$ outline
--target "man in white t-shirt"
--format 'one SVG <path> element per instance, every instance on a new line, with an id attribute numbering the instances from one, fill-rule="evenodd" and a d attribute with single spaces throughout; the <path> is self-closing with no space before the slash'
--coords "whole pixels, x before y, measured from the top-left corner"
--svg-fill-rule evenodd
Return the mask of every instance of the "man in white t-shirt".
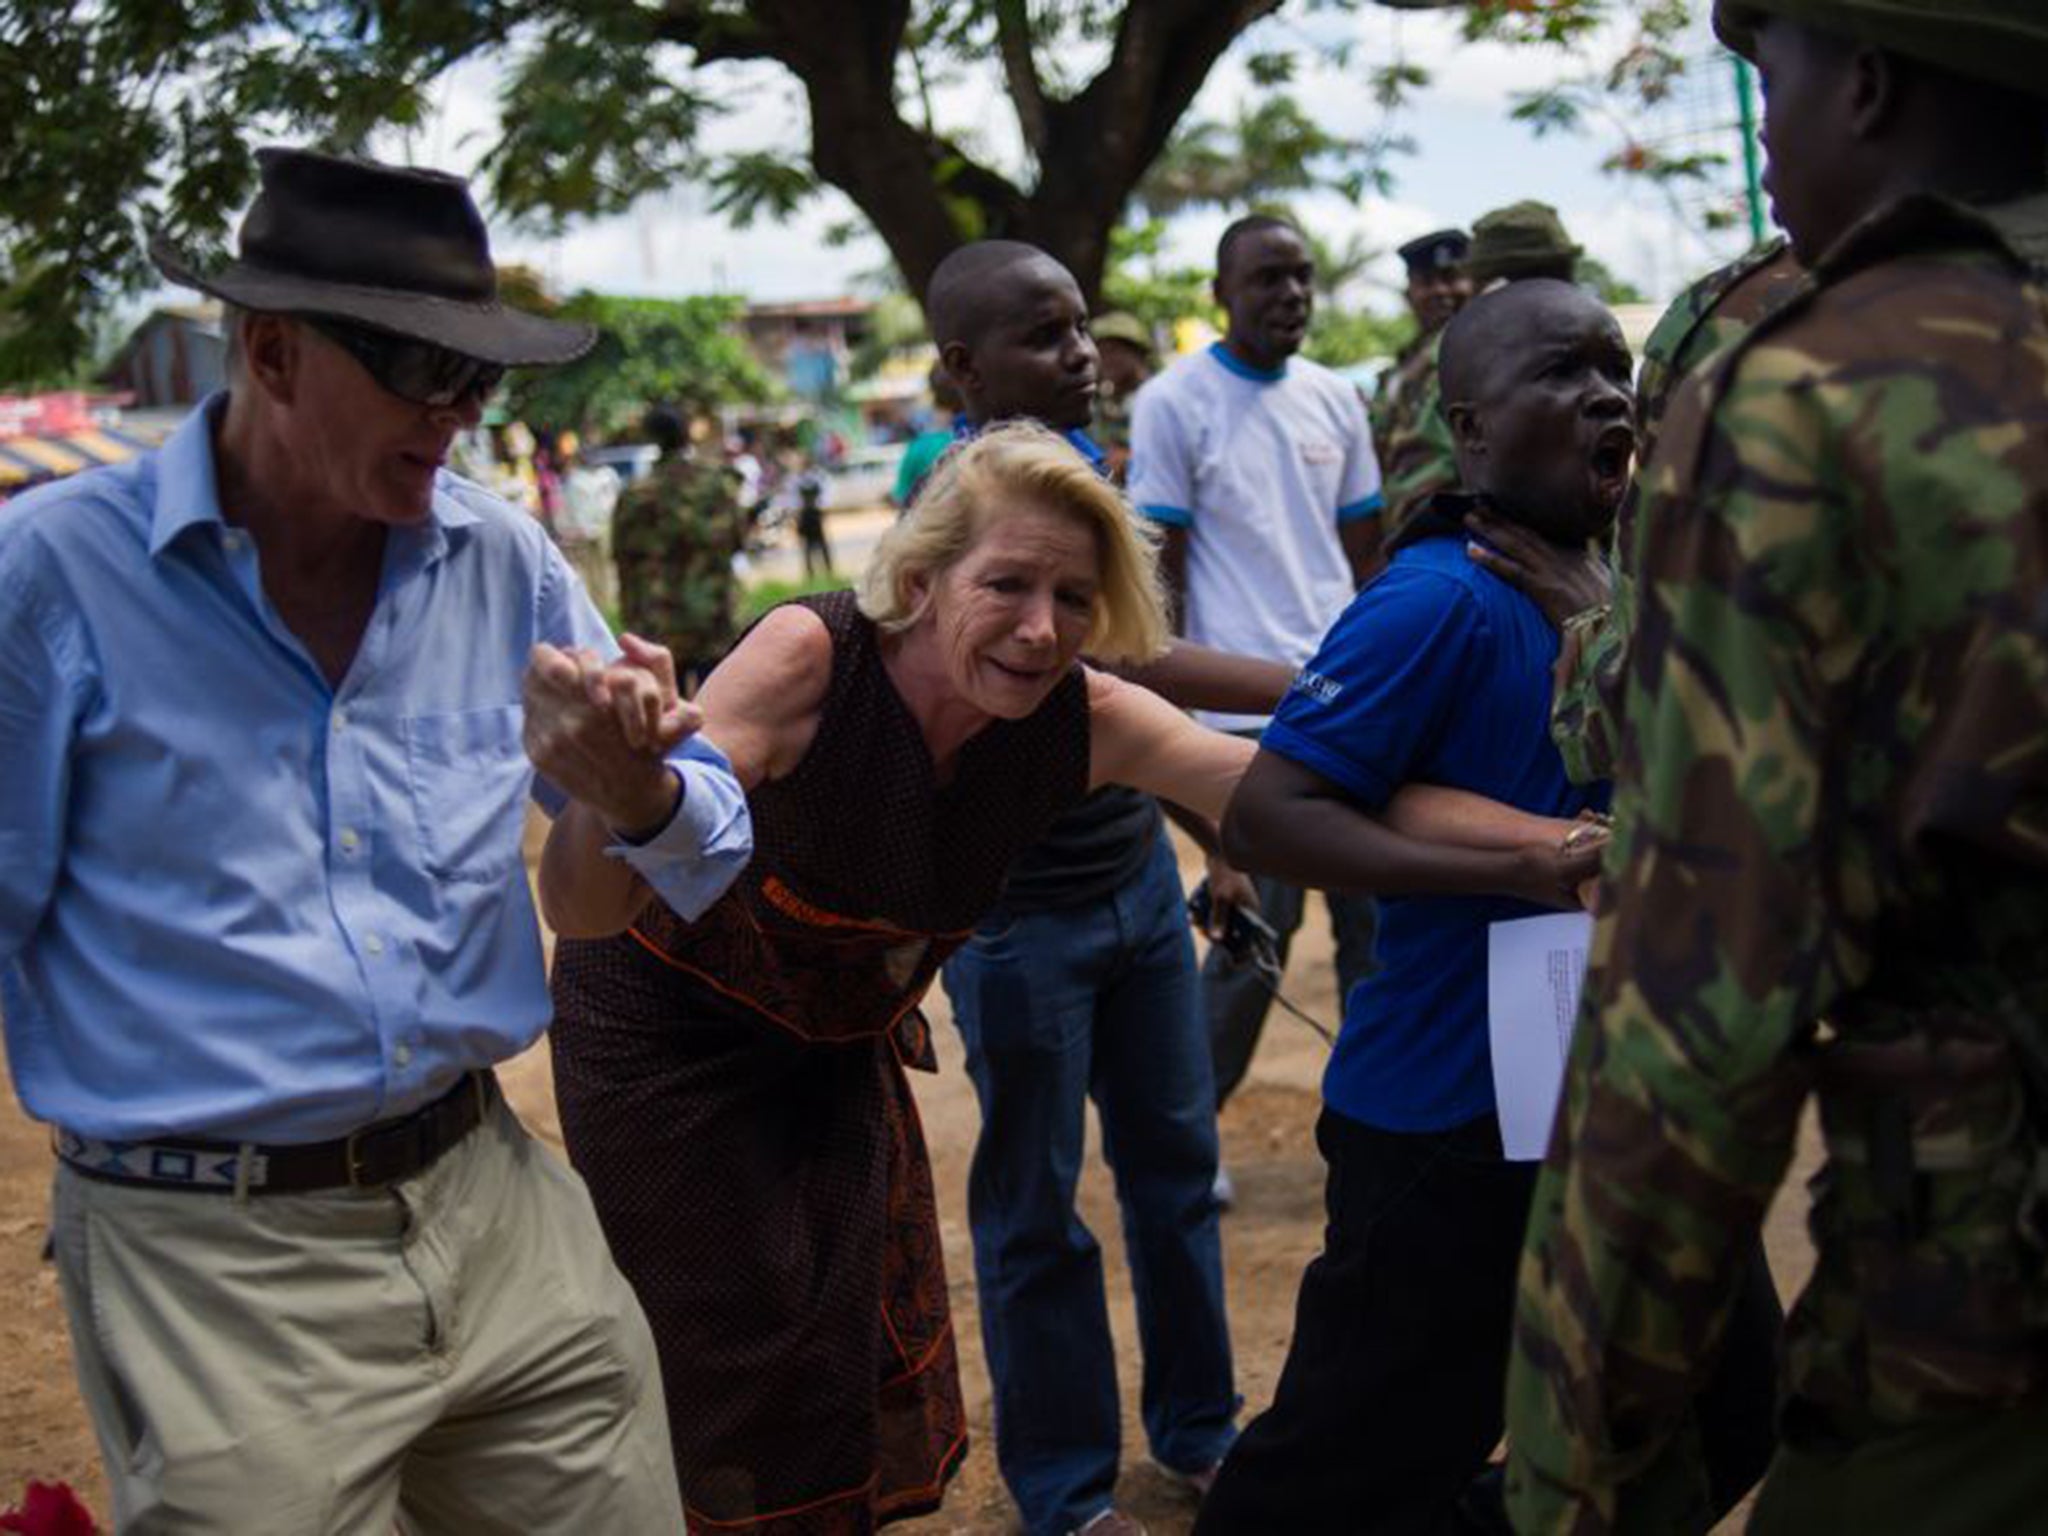
<path id="1" fill-rule="evenodd" d="M 1176 362 L 1137 393 L 1134 412 L 1129 497 L 1163 531 L 1162 566 L 1185 637 L 1213 648 L 1301 665 L 1380 562 L 1380 478 L 1361 398 L 1351 384 L 1298 355 L 1312 310 L 1313 264 L 1300 231 L 1281 219 L 1254 215 L 1231 224 L 1219 242 L 1214 294 L 1228 316 L 1224 340 Z M 1264 977 L 1213 949 L 1204 967 L 1204 985 L 1220 1103 L 1245 1075 L 1271 998 Z M 1330 897 L 1341 999 L 1372 967 L 1373 908 L 1369 898 Z M 1301 917 L 1301 890 L 1260 879 L 1262 912 L 1281 934 L 1281 956 Z M 1265 722 L 1259 716 L 1203 714 L 1209 725 L 1255 735 Z"/>

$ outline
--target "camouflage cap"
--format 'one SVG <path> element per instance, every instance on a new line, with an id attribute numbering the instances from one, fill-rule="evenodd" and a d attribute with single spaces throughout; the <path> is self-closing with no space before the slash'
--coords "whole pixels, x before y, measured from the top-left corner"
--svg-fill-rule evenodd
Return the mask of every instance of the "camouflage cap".
<path id="1" fill-rule="evenodd" d="M 1575 261 L 1583 249 L 1571 240 L 1554 208 L 1539 201 L 1522 201 L 1486 214 L 1475 222 L 1465 269 L 1475 283 L 1483 284 L 1497 278 L 1527 275 L 1528 269 L 1553 266 L 1562 261 Z"/>
<path id="2" fill-rule="evenodd" d="M 2039 0 L 1716 0 L 1713 19 L 1716 32 L 1729 48 L 1754 62 L 1756 24 L 1767 17 L 1781 17 L 1823 31 L 1845 35 L 1964 75 L 2034 95 L 2048 95 L 2048 7 Z"/>
<path id="3" fill-rule="evenodd" d="M 1156 357 L 1156 346 L 1150 331 L 1136 316 L 1124 311 L 1107 311 L 1092 318 L 1089 324 L 1090 332 L 1097 342 L 1118 341 L 1138 349 L 1148 357 Z"/>

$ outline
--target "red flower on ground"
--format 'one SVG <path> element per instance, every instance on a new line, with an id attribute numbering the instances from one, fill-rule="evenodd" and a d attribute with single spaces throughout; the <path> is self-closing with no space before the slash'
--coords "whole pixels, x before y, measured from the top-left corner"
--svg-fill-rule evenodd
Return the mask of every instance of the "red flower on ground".
<path id="1" fill-rule="evenodd" d="M 31 1481 L 20 1504 L 0 1512 L 0 1532 L 15 1533 L 19 1536 L 96 1536 L 99 1527 L 90 1512 L 67 1484 Z"/>

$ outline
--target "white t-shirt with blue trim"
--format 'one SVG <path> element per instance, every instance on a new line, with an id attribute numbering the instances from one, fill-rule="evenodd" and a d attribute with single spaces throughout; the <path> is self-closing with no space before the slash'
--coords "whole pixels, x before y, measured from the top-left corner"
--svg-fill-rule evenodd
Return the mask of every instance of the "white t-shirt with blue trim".
<path id="1" fill-rule="evenodd" d="M 1137 392 L 1134 408 L 1129 498 L 1151 520 L 1189 530 L 1185 634 L 1201 645 L 1298 666 L 1307 661 L 1354 594 L 1353 576 L 1339 537 L 1340 524 L 1381 512 L 1381 480 L 1363 404 L 1355 388 L 1325 368 L 1297 356 L 1272 373 L 1253 368 L 1218 345 L 1179 360 Z M 1264 717 L 1202 712 L 1204 722 L 1223 729 L 1259 728 Z"/>

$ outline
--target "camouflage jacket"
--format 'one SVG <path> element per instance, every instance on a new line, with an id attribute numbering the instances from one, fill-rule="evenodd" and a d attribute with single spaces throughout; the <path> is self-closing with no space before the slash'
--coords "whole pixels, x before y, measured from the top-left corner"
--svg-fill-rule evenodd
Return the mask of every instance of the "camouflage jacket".
<path id="1" fill-rule="evenodd" d="M 1899 204 L 1853 231 L 1773 313 L 1681 386 L 1645 477 L 1636 640 L 1626 667 L 1612 846 L 1560 1122 L 1533 1201 L 1508 1392 L 1511 1508 L 1522 1533 L 1677 1532 L 1704 1525 L 1704 1482 L 1687 1413 L 1765 1209 L 1789 1162 L 1804 1101 L 1817 1096 L 1829 1163 L 1815 1184 L 1816 1273 L 1788 1323 L 1781 1431 L 1794 1445 L 1840 1445 L 1956 1407 L 2004 1404 L 2048 1392 L 2048 1304 L 2038 1220 L 2048 1001 L 2048 289 L 1977 215 L 1924 197 Z"/>
<path id="2" fill-rule="evenodd" d="M 1413 342 L 1378 387 L 1368 413 L 1383 480 L 1386 537 L 1390 544 L 1438 491 L 1456 491 L 1460 483 L 1448 424 L 1442 419 L 1437 365 L 1442 329 Z"/>
<path id="3" fill-rule="evenodd" d="M 1715 353 L 1743 336 L 1785 296 L 1804 273 L 1783 239 L 1766 243 L 1696 283 L 1673 302 L 1645 342 L 1637 390 L 1638 466 L 1647 465 L 1665 411 L 1677 383 Z M 1623 503 L 1613 537 L 1615 581 L 1610 603 L 1568 626 L 1552 712 L 1552 733 L 1573 782 L 1590 783 L 1613 776 L 1615 729 L 1609 710 L 1618 700 L 1634 608 L 1633 568 L 1640 481 Z"/>
<path id="4" fill-rule="evenodd" d="M 1680 379 L 1747 332 L 1792 291 L 1803 273 L 1785 241 L 1774 239 L 1706 277 L 1674 301 L 1646 341 L 1638 385 L 1639 466 L 1648 464 L 1666 407 Z M 1639 491 L 1633 491 L 1621 508 L 1614 537 L 1614 592 L 1607 607 L 1590 611 L 1566 629 L 1553 701 L 1552 732 L 1573 782 L 1588 783 L 1612 777 L 1626 653 L 1634 622 Z M 2048 269 L 2048 193 L 1982 210 L 2016 253 L 2038 268 Z"/>
<path id="5" fill-rule="evenodd" d="M 663 459 L 651 473 L 625 491 L 614 513 L 613 552 L 618 574 L 622 627 L 669 646 L 681 666 L 709 667 L 735 640 L 737 580 L 732 562 L 747 540 L 747 519 L 739 503 L 740 476 L 726 467 L 685 459 Z"/>
<path id="6" fill-rule="evenodd" d="M 1419 380 L 1427 371 L 1435 333 L 1418 333 L 1405 344 L 1379 378 L 1367 406 L 1368 421 L 1376 447 L 1384 458 L 1384 445 L 1403 421 Z"/>

